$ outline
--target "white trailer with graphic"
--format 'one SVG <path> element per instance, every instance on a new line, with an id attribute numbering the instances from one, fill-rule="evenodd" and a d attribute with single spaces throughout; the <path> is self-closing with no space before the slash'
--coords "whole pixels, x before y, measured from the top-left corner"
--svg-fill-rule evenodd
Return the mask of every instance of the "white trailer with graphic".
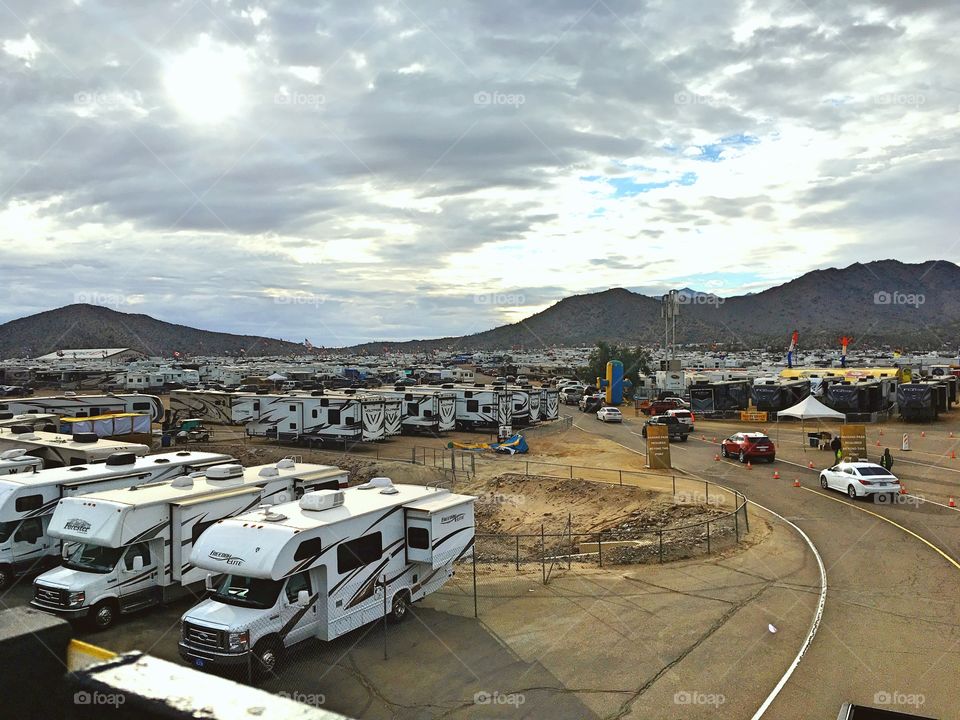
<path id="1" fill-rule="evenodd" d="M 385 438 L 385 406 L 384 397 L 318 392 L 310 395 L 296 394 L 271 395 L 265 394 L 237 395 L 233 407 L 233 421 L 244 423 L 247 435 L 296 442 L 369 442 Z"/>
<path id="2" fill-rule="evenodd" d="M 15 400 L 0 401 L 0 410 L 17 414 L 38 413 L 48 413 L 63 417 L 86 417 L 117 413 L 146 413 L 150 415 L 152 422 L 162 422 L 164 415 L 164 407 L 159 397 L 147 394 L 131 393 L 133 394 L 77 395 L 19 398 Z"/>
<path id="3" fill-rule="evenodd" d="M 386 615 L 395 622 L 405 618 L 408 606 L 442 587 L 453 574 L 453 564 L 469 552 L 474 542 L 474 497 L 421 486 L 394 484 L 387 478 L 375 478 L 371 482 L 345 490 L 313 492 L 294 502 L 239 516 L 211 527 L 192 548 L 191 563 L 210 572 L 210 596 L 182 616 L 180 656 L 197 668 L 252 665 L 257 672 L 273 672 L 287 648 L 311 637 L 329 641 Z"/>
<path id="4" fill-rule="evenodd" d="M 147 454 L 151 449 L 145 444 L 121 442 L 103 439 L 92 433 L 79 433 L 74 435 L 37 431 L 25 424 L 4 428 L 0 427 L 0 452 L 12 449 L 24 449 L 28 455 L 41 458 L 46 468 L 88 464 L 102 462 L 115 453 L 122 452 L 142 456 Z"/>
<path id="5" fill-rule="evenodd" d="M 457 394 L 450 390 L 439 390 L 431 388 L 397 386 L 392 389 L 382 388 L 376 391 L 385 397 L 400 403 L 401 424 L 404 432 L 436 434 L 455 430 Z"/>
<path id="6" fill-rule="evenodd" d="M 513 412 L 511 401 L 511 392 L 501 387 L 489 386 L 483 384 L 465 385 L 446 384 L 438 387 L 428 386 L 435 390 L 451 391 L 456 395 L 455 412 L 455 427 L 462 430 L 485 429 L 496 429 L 499 437 L 507 437 L 512 434 Z"/>
<path id="7" fill-rule="evenodd" d="M 186 475 L 169 481 L 62 499 L 50 519 L 49 533 L 71 547 L 62 566 L 35 578 L 32 606 L 70 619 L 87 618 L 97 630 L 111 626 L 118 616 L 165 603 L 183 595 L 191 585 L 203 581 L 205 573 L 190 563 L 190 551 L 206 529 L 220 521 L 249 511 L 261 504 L 282 503 L 320 488 L 345 487 L 348 473 L 330 466 L 296 463 L 288 459 L 278 463 L 247 468 L 232 463 L 208 468 L 205 475 Z"/>
<path id="8" fill-rule="evenodd" d="M 211 390 L 173 390 L 170 394 L 168 424 L 173 427 L 177 427 L 183 420 L 194 418 L 201 419 L 204 424 L 220 424 L 224 425 L 239 424 L 234 421 L 232 410 L 237 394 L 228 392 Z"/>
<path id="9" fill-rule="evenodd" d="M 161 481 L 234 460 L 230 456 L 217 453 L 183 452 L 167 453 L 144 457 L 125 452 L 112 455 L 102 463 L 57 468 L 0 477 L 0 588 L 14 577 L 40 571 L 59 562 L 61 551 L 60 543 L 48 535 L 48 527 L 56 505 L 63 498 Z"/>
<path id="10" fill-rule="evenodd" d="M 25 449 L 11 449 L 0 452 L 0 476 L 24 473 L 32 473 L 43 469 L 43 462 L 41 458 L 27 455 Z"/>
<path id="11" fill-rule="evenodd" d="M 560 392 L 558 389 L 545 386 L 540 387 L 540 419 L 546 421 L 555 420 L 559 418 L 560 399 Z"/>

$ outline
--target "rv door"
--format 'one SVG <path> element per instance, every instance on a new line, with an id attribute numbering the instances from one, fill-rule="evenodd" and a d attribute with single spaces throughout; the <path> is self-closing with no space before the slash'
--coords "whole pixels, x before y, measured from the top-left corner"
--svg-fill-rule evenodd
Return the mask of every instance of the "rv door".
<path id="1" fill-rule="evenodd" d="M 158 560 L 163 540 L 159 539 L 151 541 L 144 541 L 128 546 L 120 562 L 120 582 L 119 587 L 121 604 L 125 607 L 138 606 L 142 604 L 149 604 L 158 591 Z"/>

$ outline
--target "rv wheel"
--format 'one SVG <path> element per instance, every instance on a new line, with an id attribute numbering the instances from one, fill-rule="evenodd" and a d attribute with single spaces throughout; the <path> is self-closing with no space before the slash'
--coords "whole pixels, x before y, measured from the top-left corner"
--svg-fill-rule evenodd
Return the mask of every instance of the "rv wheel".
<path id="1" fill-rule="evenodd" d="M 392 608 L 388 618 L 392 623 L 399 623 L 406 617 L 409 604 L 409 597 L 406 591 L 400 591 L 393 597 Z"/>
<path id="2" fill-rule="evenodd" d="M 116 608 L 112 602 L 107 600 L 97 603 L 92 609 L 88 618 L 93 629 L 100 631 L 108 629 L 114 624 L 116 617 Z"/>
<path id="3" fill-rule="evenodd" d="M 280 651 L 277 643 L 270 639 L 266 639 L 259 642 L 254 648 L 253 652 L 254 656 L 255 670 L 257 677 L 261 679 L 275 672 L 280 662 Z"/>

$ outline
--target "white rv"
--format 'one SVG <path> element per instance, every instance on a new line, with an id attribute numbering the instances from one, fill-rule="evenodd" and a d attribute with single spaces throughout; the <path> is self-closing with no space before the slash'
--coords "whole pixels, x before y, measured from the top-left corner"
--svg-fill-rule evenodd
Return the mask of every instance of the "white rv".
<path id="1" fill-rule="evenodd" d="M 170 394 L 170 403 L 169 422 L 172 426 L 178 426 L 182 420 L 193 418 L 201 419 L 206 424 L 222 424 L 227 425 L 234 424 L 232 417 L 232 407 L 236 394 L 222 391 L 208 390 L 173 390 Z"/>
<path id="2" fill-rule="evenodd" d="M 17 448 L 0 452 L 0 476 L 36 472 L 43 468 L 43 462 L 41 458 L 31 456 L 26 454 L 26 450 L 21 448 Z"/>
<path id="3" fill-rule="evenodd" d="M 230 456 L 221 454 L 189 452 L 167 453 L 141 458 L 127 452 L 112 454 L 104 463 L 66 467 L 3 476 L 0 480 L 0 588 L 13 578 L 34 570 L 39 571 L 60 560 L 60 544 L 49 537 L 47 531 L 55 506 L 62 498 L 159 481 L 232 460 Z"/>
<path id="4" fill-rule="evenodd" d="M 8 412 L 2 412 L 0 415 L 0 427 L 27 426 L 36 429 L 51 431 L 56 432 L 59 419 L 57 415 L 44 413 L 15 414 Z"/>
<path id="5" fill-rule="evenodd" d="M 297 463 L 290 459 L 246 469 L 233 463 L 208 468 L 205 476 L 187 475 L 168 481 L 62 499 L 49 523 L 49 534 L 73 546 L 67 554 L 62 567 L 48 571 L 35 580 L 32 606 L 68 618 L 87 618 L 96 629 L 110 627 L 118 616 L 172 600 L 182 595 L 191 584 L 204 580 L 205 574 L 190 562 L 190 550 L 207 528 L 222 520 L 251 510 L 261 504 L 282 503 L 320 488 L 345 487 L 348 473 L 332 466 Z"/>
<path id="6" fill-rule="evenodd" d="M 480 384 L 468 385 L 457 385 L 447 384 L 431 389 L 451 391 L 456 395 L 455 412 L 455 422 L 457 429 L 470 430 L 479 428 L 496 429 L 500 437 L 512 435 L 513 411 L 511 402 L 512 392 L 501 387 Z"/>
<path id="7" fill-rule="evenodd" d="M 328 393 L 319 391 L 315 394 L 285 394 L 281 395 L 259 394 L 240 394 L 235 396 L 233 408 L 233 420 L 244 424 L 247 435 L 272 438 L 289 441 L 312 441 L 365 442 L 380 440 L 385 437 L 385 405 L 383 396 L 361 395 L 353 393 Z"/>
<path id="8" fill-rule="evenodd" d="M 92 433 L 79 433 L 74 435 L 37 431 L 28 426 L 18 425 L 6 428 L 0 428 L 0 451 L 11 449 L 26 449 L 26 454 L 43 459 L 46 468 L 95 463 L 104 461 L 112 454 L 120 452 L 129 452 L 139 456 L 146 455 L 150 449 L 147 445 L 135 443 L 127 443 L 103 439 Z"/>
<path id="9" fill-rule="evenodd" d="M 85 417 L 116 413 L 149 413 L 153 422 L 161 422 L 165 414 L 161 399 L 152 395 L 134 393 L 123 395 L 118 394 L 100 395 L 72 395 L 22 398 L 0 402 L 0 411 L 19 413 L 51 413 L 59 416 L 76 417 Z"/>
<path id="10" fill-rule="evenodd" d="M 196 667 L 245 665 L 250 661 L 258 672 L 273 671 L 285 649 L 308 638 L 330 640 L 384 616 L 385 611 L 396 622 L 405 616 L 408 605 L 439 589 L 453 575 L 453 564 L 472 548 L 475 530 L 473 497 L 415 485 L 393 484 L 386 478 L 376 478 L 365 484 L 342 491 L 321 491 L 305 495 L 299 500 L 226 520 L 210 528 L 194 546 L 190 562 L 218 576 L 207 581 L 212 591 L 208 598 L 184 614 L 179 648 L 181 656 Z"/>
<path id="11" fill-rule="evenodd" d="M 376 391 L 388 399 L 401 403 L 400 413 L 403 430 L 409 433 L 427 433 L 434 434 L 454 430 L 456 425 L 456 395 L 453 391 L 419 387 L 396 386 L 392 389 L 381 388 Z"/>

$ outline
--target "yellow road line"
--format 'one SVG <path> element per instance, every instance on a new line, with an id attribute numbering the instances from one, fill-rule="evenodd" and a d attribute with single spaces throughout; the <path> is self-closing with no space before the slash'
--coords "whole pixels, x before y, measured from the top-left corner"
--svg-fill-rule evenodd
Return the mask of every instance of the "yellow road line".
<path id="1" fill-rule="evenodd" d="M 920 541 L 939 554 L 958 570 L 960 570 L 960 563 L 940 548 L 918 534 L 894 521 L 884 516 L 853 504 L 839 498 L 833 497 L 825 493 L 806 487 L 801 488 L 806 491 L 836 502 L 868 514 L 892 525 Z"/>

